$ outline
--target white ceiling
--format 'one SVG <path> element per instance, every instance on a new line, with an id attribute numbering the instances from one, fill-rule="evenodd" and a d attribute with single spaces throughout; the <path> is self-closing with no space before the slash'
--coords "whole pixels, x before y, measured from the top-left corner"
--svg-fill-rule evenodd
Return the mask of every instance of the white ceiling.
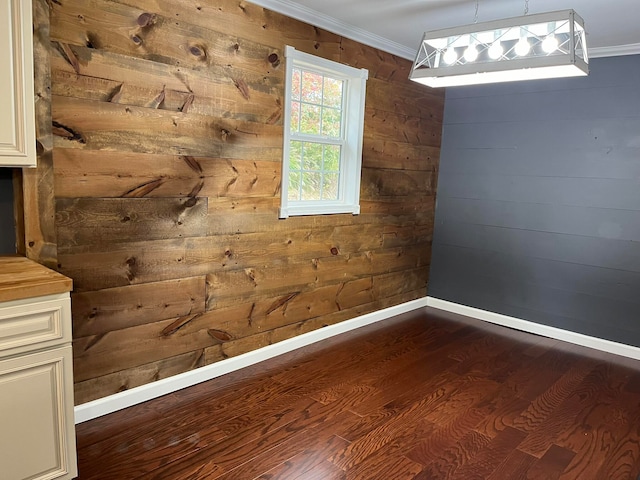
<path id="1" fill-rule="evenodd" d="M 398 55 L 412 59 L 424 32 L 444 28 L 474 23 L 476 0 L 249 0 L 254 3 Z M 529 14 L 568 9 L 573 9 L 584 19 L 591 56 L 603 56 L 640 53 L 640 0 L 528 0 Z M 478 22 L 524 15 L 525 0 L 479 0 Z"/>

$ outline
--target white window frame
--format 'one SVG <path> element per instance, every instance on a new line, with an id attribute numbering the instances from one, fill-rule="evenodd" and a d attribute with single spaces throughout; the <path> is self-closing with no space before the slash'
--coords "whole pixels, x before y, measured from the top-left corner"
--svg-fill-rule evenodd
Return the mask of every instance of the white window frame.
<path id="1" fill-rule="evenodd" d="M 359 204 L 366 87 L 368 76 L 368 70 L 355 68 L 299 51 L 290 46 L 285 46 L 286 67 L 284 135 L 280 219 L 291 216 L 350 213 L 355 215 L 361 213 Z M 295 67 L 345 81 L 343 87 L 343 103 L 342 134 L 339 142 L 326 136 L 291 133 L 292 74 Z M 296 140 L 341 145 L 338 200 L 293 201 L 288 199 L 290 140 Z"/>

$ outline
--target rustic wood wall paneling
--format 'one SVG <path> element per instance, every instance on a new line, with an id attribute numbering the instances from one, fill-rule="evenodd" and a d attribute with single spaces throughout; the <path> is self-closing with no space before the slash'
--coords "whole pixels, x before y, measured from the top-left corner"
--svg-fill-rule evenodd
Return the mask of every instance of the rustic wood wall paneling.
<path id="1" fill-rule="evenodd" d="M 328 325 L 424 296 L 428 280 L 444 96 L 408 81 L 410 62 L 240 0 L 195 3 L 176 0 L 68 0 L 50 3 L 51 44 L 52 177 L 49 188 L 55 187 L 55 226 L 58 269 L 74 280 L 73 306 L 76 401 L 82 403 L 227 358 Z M 287 43 L 301 50 L 368 70 L 360 215 L 327 215 L 278 219 L 281 169 L 284 84 L 283 51 Z"/>
<path id="2" fill-rule="evenodd" d="M 55 206 L 53 161 L 52 157 L 53 147 L 51 112 L 50 35 L 50 2 L 46 0 L 33 0 L 34 62 L 34 82 L 37 154 L 37 168 L 25 169 L 16 173 L 15 190 L 17 208 L 21 209 L 21 214 L 17 214 L 17 242 L 18 252 L 33 260 L 52 268 L 57 268 L 57 243 L 55 227 Z"/>
<path id="3" fill-rule="evenodd" d="M 12 177 L 13 198 L 14 220 L 16 240 L 16 252 L 17 254 L 26 256 L 26 239 L 25 220 L 24 197 L 24 193 L 22 169 L 14 169 Z"/>

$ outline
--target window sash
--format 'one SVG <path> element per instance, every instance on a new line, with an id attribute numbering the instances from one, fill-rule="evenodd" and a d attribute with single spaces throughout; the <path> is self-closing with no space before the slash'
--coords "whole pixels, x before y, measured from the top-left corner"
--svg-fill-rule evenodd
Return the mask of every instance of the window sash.
<path id="1" fill-rule="evenodd" d="M 364 118 L 364 98 L 368 72 L 363 69 L 358 69 L 297 51 L 287 45 L 285 52 L 287 63 L 285 89 L 284 153 L 282 177 L 280 218 L 285 218 L 291 215 L 301 215 L 341 213 L 359 214 L 360 173 L 362 157 L 362 138 Z M 291 101 L 304 103 L 301 90 L 299 99 L 293 99 L 293 91 L 292 78 L 294 69 L 317 74 L 342 82 L 340 137 L 295 131 L 291 131 Z M 302 172 L 303 169 L 290 169 L 291 154 L 290 147 L 292 141 L 325 145 L 334 145 L 340 148 L 340 159 L 338 183 L 338 198 L 334 200 L 292 200 L 288 198 L 291 172 Z M 311 103 L 321 108 L 324 104 L 324 98 L 320 104 Z"/>

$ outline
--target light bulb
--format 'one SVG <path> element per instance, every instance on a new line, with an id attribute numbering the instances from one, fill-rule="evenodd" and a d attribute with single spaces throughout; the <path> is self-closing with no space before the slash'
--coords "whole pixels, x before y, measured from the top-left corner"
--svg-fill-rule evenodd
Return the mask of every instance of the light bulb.
<path id="1" fill-rule="evenodd" d="M 502 55 L 504 50 L 500 42 L 499 41 L 495 41 L 491 46 L 488 51 L 488 54 L 490 58 L 494 60 L 498 60 Z"/>
<path id="2" fill-rule="evenodd" d="M 478 55 L 478 51 L 476 46 L 474 45 L 469 45 L 466 49 L 463 55 L 465 60 L 468 62 L 473 62 L 477 59 Z"/>
<path id="3" fill-rule="evenodd" d="M 543 41 L 542 44 L 542 48 L 545 53 L 553 53 L 558 47 L 558 41 L 554 34 L 550 34 L 552 35 L 548 35 Z"/>
<path id="4" fill-rule="evenodd" d="M 530 49 L 530 45 L 526 38 L 521 38 L 518 42 L 515 47 L 515 53 L 519 56 L 525 56 L 529 53 Z"/>
<path id="5" fill-rule="evenodd" d="M 450 47 L 445 52 L 443 56 L 443 59 L 446 64 L 450 65 L 456 62 L 457 58 L 457 53 L 456 55 L 455 49 Z"/>

